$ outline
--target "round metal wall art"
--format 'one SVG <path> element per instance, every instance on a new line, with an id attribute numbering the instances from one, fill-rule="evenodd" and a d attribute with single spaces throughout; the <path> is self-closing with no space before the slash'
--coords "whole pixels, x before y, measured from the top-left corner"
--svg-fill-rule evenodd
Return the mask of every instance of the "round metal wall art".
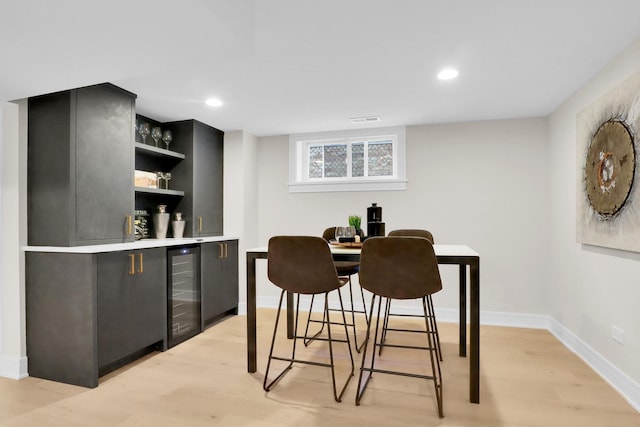
<path id="1" fill-rule="evenodd" d="M 608 219 L 613 217 L 621 210 L 628 198 L 633 184 L 635 169 L 635 148 L 632 136 L 624 122 L 617 120 L 608 120 L 601 124 L 595 133 L 588 148 L 585 169 L 585 182 L 588 199 L 591 206 L 603 219 Z"/>

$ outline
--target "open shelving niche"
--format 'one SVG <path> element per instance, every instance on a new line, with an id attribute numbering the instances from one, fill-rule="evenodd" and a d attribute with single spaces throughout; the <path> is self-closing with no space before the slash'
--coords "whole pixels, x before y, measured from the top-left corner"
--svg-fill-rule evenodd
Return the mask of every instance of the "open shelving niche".
<path id="1" fill-rule="evenodd" d="M 135 212 L 144 211 L 148 212 L 147 219 L 147 225 L 148 235 L 144 237 L 153 237 L 153 215 L 157 205 L 166 205 L 168 212 L 173 214 L 181 198 L 185 196 L 185 191 L 178 189 L 170 189 L 134 186 L 135 198 Z M 139 142 L 141 136 L 136 132 L 136 141 L 134 141 L 135 155 L 135 170 L 151 172 L 171 172 L 174 167 L 180 162 L 185 159 L 185 155 L 181 153 L 167 149 Z M 163 127 L 164 124 L 140 115 L 135 115 L 139 123 L 148 122 L 153 127 Z M 171 227 L 168 232 L 171 233 Z"/>

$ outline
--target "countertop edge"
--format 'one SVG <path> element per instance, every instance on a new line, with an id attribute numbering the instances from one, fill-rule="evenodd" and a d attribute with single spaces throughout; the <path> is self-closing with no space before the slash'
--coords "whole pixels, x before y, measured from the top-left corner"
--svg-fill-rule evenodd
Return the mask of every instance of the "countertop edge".
<path id="1" fill-rule="evenodd" d="M 190 245 L 211 242 L 233 240 L 239 240 L 234 236 L 209 236 L 207 237 L 175 239 L 176 238 L 158 239 L 144 239 L 133 242 L 98 245 L 74 246 L 67 247 L 57 246 L 22 246 L 23 252 L 40 252 L 63 253 L 83 253 L 88 254 L 142 249 Z"/>

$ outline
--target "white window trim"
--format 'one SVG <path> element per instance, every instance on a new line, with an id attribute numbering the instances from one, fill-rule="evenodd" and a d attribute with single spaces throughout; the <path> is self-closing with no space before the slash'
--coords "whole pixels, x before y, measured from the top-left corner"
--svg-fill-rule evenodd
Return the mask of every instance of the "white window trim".
<path id="1" fill-rule="evenodd" d="M 374 128 L 359 130 L 352 130 L 299 134 L 290 135 L 289 140 L 289 192 L 327 192 L 350 191 L 397 191 L 406 190 L 406 156 L 405 127 L 391 127 L 387 128 Z M 320 182 L 315 180 L 309 181 L 302 178 L 305 172 L 303 168 L 306 164 L 304 148 L 307 142 L 340 138 L 373 137 L 382 135 L 394 135 L 396 139 L 396 149 L 394 162 L 396 162 L 396 174 L 395 178 L 355 177 L 348 179 L 333 179 Z"/>

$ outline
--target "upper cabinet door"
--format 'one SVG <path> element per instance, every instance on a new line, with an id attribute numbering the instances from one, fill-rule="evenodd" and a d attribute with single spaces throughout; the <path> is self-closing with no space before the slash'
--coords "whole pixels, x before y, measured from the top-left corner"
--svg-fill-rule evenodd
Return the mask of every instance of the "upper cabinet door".
<path id="1" fill-rule="evenodd" d="M 76 146 L 75 159 L 76 181 L 76 238 L 78 242 L 88 241 L 121 241 L 127 238 L 130 231 L 127 217 L 133 214 L 133 149 L 135 112 L 134 99 L 109 86 L 93 86 L 76 91 Z"/>
<path id="2" fill-rule="evenodd" d="M 116 243 L 133 241 L 133 154 L 135 95 L 110 84 L 92 86 L 35 97 L 29 99 L 28 137 L 28 240 L 30 245 L 70 246 L 89 244 Z"/>
<path id="3" fill-rule="evenodd" d="M 196 222 L 195 227 L 195 236 L 207 236 L 222 235 L 223 227 L 223 132 L 197 122 L 194 128 L 194 145 L 193 170 L 194 174 L 193 189 L 194 214 Z"/>
<path id="4" fill-rule="evenodd" d="M 224 132 L 194 120 L 167 123 L 166 126 L 173 130 L 175 150 L 185 154 L 185 159 L 172 169 L 172 182 L 176 187 L 184 190 L 185 194 L 176 207 L 175 212 L 181 212 L 186 219 L 185 237 L 217 236 L 222 235 L 223 225 L 222 219 L 223 211 L 223 142 Z"/>

